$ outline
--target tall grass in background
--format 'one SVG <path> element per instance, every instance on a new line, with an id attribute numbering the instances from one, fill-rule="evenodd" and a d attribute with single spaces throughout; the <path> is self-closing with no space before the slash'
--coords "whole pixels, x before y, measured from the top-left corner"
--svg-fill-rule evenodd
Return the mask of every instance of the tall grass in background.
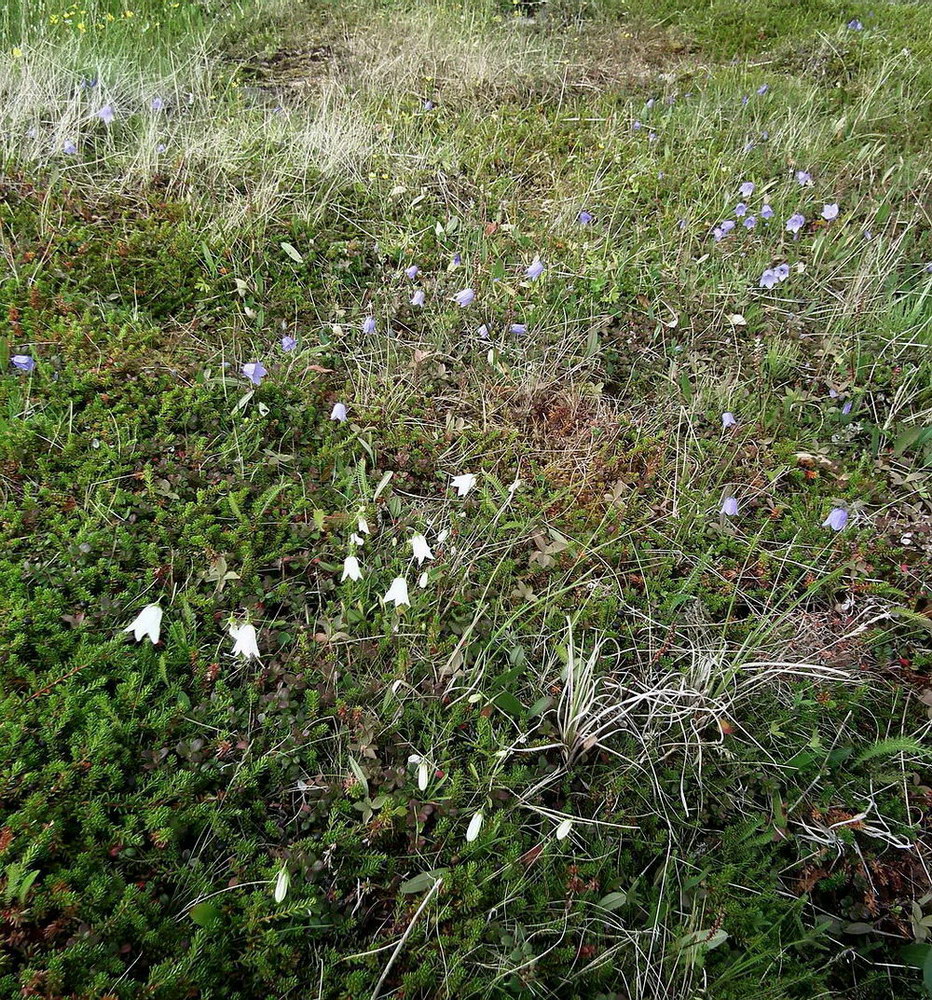
<path id="1" fill-rule="evenodd" d="M 72 68 L 81 69 L 100 58 L 122 58 L 134 63 L 156 63 L 167 57 L 169 46 L 202 35 L 210 26 L 212 19 L 210 5 L 189 0 L 90 0 L 69 3 L 64 0 L 8 0 L 0 11 L 0 46 L 8 50 L 16 47 L 25 48 L 53 44 L 58 47 L 63 61 L 72 60 Z M 237 4 L 227 4 L 226 10 L 233 12 Z"/>

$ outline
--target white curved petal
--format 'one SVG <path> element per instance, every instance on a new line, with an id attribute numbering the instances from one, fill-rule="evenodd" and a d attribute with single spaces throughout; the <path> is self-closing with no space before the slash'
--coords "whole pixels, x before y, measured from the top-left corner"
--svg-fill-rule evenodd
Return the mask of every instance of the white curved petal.
<path id="1" fill-rule="evenodd" d="M 128 632 L 133 632 L 135 641 L 139 642 L 144 636 L 148 636 L 152 643 L 156 644 L 159 640 L 160 634 L 160 628 L 163 612 L 159 605 L 150 603 L 137 616 L 123 631 Z"/>

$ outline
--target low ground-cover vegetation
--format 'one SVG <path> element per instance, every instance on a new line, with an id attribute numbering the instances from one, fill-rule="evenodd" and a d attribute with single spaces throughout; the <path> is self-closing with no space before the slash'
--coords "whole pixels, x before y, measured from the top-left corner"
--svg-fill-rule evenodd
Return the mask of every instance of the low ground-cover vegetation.
<path id="1" fill-rule="evenodd" d="M 929 730 L 932 606 L 932 241 L 928 210 L 932 30 L 923 3 L 431 3 L 42 3 L 0 12 L 0 118 L 3 338 L 0 776 L 0 995 L 50 998 L 467 997 L 772 998 L 928 996 L 932 984 Z"/>

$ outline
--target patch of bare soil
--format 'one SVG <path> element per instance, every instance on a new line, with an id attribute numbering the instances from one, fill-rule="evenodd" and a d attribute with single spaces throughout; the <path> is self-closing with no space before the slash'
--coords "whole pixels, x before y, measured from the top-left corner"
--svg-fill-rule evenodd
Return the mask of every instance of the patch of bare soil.
<path id="1" fill-rule="evenodd" d="M 241 74 L 256 86 L 267 91 L 289 91 L 313 88 L 323 80 L 331 76 L 346 55 L 333 44 L 280 48 L 269 57 L 243 63 L 241 67 Z"/>
<path id="2" fill-rule="evenodd" d="M 561 31 L 554 27 L 505 23 L 499 32 L 473 41 L 474 45 L 439 26 L 426 26 L 416 32 L 402 19 L 395 21 L 383 20 L 327 33 L 315 31 L 305 43 L 298 39 L 264 57 L 240 60 L 241 73 L 260 91 L 283 100 L 334 81 L 354 90 L 404 89 L 438 101 L 467 93 L 474 97 L 530 97 L 540 100 L 562 100 L 571 95 L 597 91 L 622 94 L 649 88 L 660 91 L 687 84 L 702 67 L 687 43 L 668 33 L 589 26 Z"/>

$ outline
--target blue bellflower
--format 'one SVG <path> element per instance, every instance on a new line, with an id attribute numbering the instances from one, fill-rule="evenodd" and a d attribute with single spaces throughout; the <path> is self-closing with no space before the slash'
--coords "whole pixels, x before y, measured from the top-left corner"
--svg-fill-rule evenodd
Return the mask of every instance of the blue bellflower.
<path id="1" fill-rule="evenodd" d="M 841 531 L 847 524 L 849 515 L 845 508 L 837 507 L 830 512 L 828 516 L 822 524 L 822 527 L 828 527 L 837 532 Z"/>
<path id="2" fill-rule="evenodd" d="M 254 386 L 259 386 L 266 375 L 267 371 L 261 362 L 251 362 L 243 365 L 241 370 L 243 375 L 249 379 Z"/>

